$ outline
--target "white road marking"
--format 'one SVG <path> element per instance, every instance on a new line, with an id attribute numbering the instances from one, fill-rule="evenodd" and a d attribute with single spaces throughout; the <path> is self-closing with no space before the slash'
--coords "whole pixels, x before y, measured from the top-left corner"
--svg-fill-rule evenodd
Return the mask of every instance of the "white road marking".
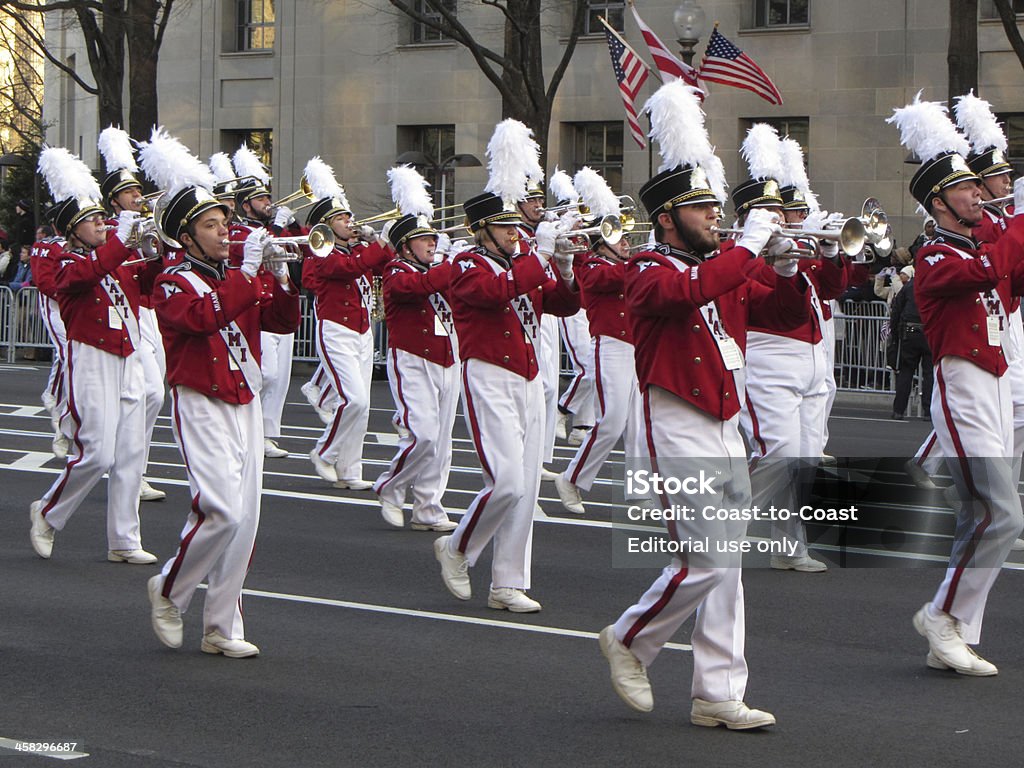
<path id="1" fill-rule="evenodd" d="M 475 625 L 502 629 L 595 640 L 599 637 L 597 632 L 518 623 L 458 615 L 333 599 L 305 596 L 251 589 L 243 589 L 243 595 L 301 603 L 343 608 L 371 612 Z M 668 643 L 663 647 L 674 650 L 691 651 L 692 647 L 688 644 Z"/>

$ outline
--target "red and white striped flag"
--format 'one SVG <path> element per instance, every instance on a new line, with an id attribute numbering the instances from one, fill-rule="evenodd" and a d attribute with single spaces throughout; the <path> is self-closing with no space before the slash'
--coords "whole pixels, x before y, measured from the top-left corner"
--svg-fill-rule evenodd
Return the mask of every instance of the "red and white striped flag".
<path id="1" fill-rule="evenodd" d="M 772 104 L 781 105 L 783 101 L 780 92 L 770 78 L 754 61 L 718 32 L 716 25 L 709 40 L 705 55 L 699 70 L 699 76 L 704 80 L 744 89 L 751 91 Z"/>
<path id="2" fill-rule="evenodd" d="M 639 15 L 631 1 L 630 8 L 663 82 L 668 82 L 668 78 L 682 78 L 685 83 L 701 90 L 700 99 L 704 99 L 704 90 L 700 81 L 698 72 L 673 54 L 644 22 Z"/>
<path id="3" fill-rule="evenodd" d="M 599 17 L 605 28 L 606 36 L 613 68 L 623 102 L 631 135 L 642 149 L 646 147 L 644 133 L 640 125 L 635 102 L 638 93 L 648 76 L 648 67 L 638 55 L 629 46 L 607 23 L 604 19 Z"/>

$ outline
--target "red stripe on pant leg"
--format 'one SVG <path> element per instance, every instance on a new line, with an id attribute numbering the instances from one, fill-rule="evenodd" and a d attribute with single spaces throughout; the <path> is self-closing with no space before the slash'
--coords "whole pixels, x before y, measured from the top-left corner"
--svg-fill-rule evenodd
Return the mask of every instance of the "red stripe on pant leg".
<path id="1" fill-rule="evenodd" d="M 923 467 L 923 463 L 927 459 L 937 440 L 937 435 L 934 430 L 933 430 L 920 456 L 917 460 L 917 464 Z"/>
<path id="2" fill-rule="evenodd" d="M 56 489 L 53 493 L 49 501 L 41 511 L 41 515 L 44 519 L 46 515 L 59 500 L 74 467 L 84 459 L 84 447 L 80 439 L 81 419 L 75 403 L 73 382 L 74 372 L 74 366 L 72 358 L 72 349 L 69 341 L 67 352 L 68 382 L 68 412 L 74 420 L 76 427 L 72 439 L 78 450 L 78 457 L 67 462 L 63 470 L 61 479 Z"/>
<path id="3" fill-rule="evenodd" d="M 963 571 L 973 557 L 978 541 L 992 521 L 991 510 L 987 501 L 977 492 L 961 440 L 956 428 L 952 413 L 947 400 L 945 384 L 941 364 L 935 368 L 945 422 L 950 433 L 961 469 L 970 494 L 981 502 L 985 511 L 985 515 L 981 523 L 977 525 L 960 560 L 955 568 L 942 609 L 946 614 L 950 612 Z"/>
<path id="4" fill-rule="evenodd" d="M 467 365 L 463 365 L 463 391 L 465 395 L 467 415 L 469 420 L 473 442 L 483 469 L 491 479 L 492 485 L 495 481 L 484 451 L 478 422 L 476 416 L 468 379 Z M 457 548 L 460 553 L 465 554 L 470 538 L 482 512 L 490 498 L 492 492 L 487 492 L 475 506 L 467 510 L 468 521 Z"/>
<path id="5" fill-rule="evenodd" d="M 394 469 L 390 471 L 390 477 L 378 487 L 374 487 L 374 492 L 379 495 L 383 490 L 402 470 L 409 455 L 416 445 L 417 439 L 409 424 L 409 408 L 404 397 L 402 382 L 396 348 L 392 347 L 391 351 L 396 380 L 396 388 L 401 406 L 403 410 L 403 425 L 409 432 L 413 442 L 400 454 L 395 463 Z"/>
<path id="6" fill-rule="evenodd" d="M 576 463 L 576 467 L 569 481 L 576 484 L 579 475 L 591 451 L 599 430 L 604 419 L 606 410 L 604 400 L 601 373 L 600 350 L 600 335 L 595 339 L 595 368 L 596 390 L 600 411 L 600 415 L 597 419 L 586 440 L 580 448 L 579 458 Z"/>
<path id="7" fill-rule="evenodd" d="M 329 353 L 324 343 L 323 330 L 323 320 L 318 323 L 318 332 L 320 339 L 322 352 L 324 359 L 334 381 L 335 387 L 340 399 L 340 403 L 333 417 L 328 436 L 319 454 L 322 458 L 324 454 L 332 443 L 337 432 L 343 412 L 348 402 L 343 390 L 340 378 L 335 369 Z"/>
<path id="8" fill-rule="evenodd" d="M 767 451 L 766 445 L 760 433 L 759 423 L 754 406 L 748 395 L 750 394 L 745 394 L 745 399 L 748 413 L 750 417 L 752 426 L 754 440 L 758 443 L 762 458 L 766 455 Z M 756 459 L 754 463 L 756 464 Z"/>
<path id="9" fill-rule="evenodd" d="M 162 592 L 162 596 L 168 599 L 176 577 L 183 563 L 188 547 L 207 517 L 200 507 L 200 491 L 192 500 L 191 510 L 197 517 L 196 523 L 182 538 L 173 564 L 164 581 Z M 189 460 L 185 444 L 185 437 L 182 431 L 177 389 L 172 386 L 172 413 L 179 437 L 182 456 L 187 471 L 191 473 Z"/>
<path id="10" fill-rule="evenodd" d="M 579 373 L 575 374 L 569 387 L 559 401 L 559 405 L 563 408 L 570 410 L 569 405 L 574 398 L 581 384 L 586 372 L 572 344 L 566 320 L 563 318 L 559 321 L 564 332 L 564 339 L 568 354 L 575 367 L 579 370 Z"/>
<path id="11" fill-rule="evenodd" d="M 678 587 L 686 577 L 689 569 L 683 567 L 673 576 L 659 600 L 634 622 L 623 638 L 623 645 L 628 648 L 637 634 L 647 626 L 665 607 L 669 603 Z"/>

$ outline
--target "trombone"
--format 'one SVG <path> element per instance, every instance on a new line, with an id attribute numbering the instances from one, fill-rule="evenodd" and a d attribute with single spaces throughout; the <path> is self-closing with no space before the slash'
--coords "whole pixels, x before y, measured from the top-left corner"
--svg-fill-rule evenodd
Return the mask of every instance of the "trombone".
<path id="1" fill-rule="evenodd" d="M 282 255 L 272 254 L 265 255 L 262 263 L 266 264 L 299 261 L 305 256 L 298 247 L 306 245 L 315 257 L 325 257 L 333 251 L 336 241 L 334 233 L 330 226 L 323 224 L 316 224 L 306 235 L 298 236 L 276 237 L 267 238 L 266 244 L 284 247 L 288 252 Z"/>

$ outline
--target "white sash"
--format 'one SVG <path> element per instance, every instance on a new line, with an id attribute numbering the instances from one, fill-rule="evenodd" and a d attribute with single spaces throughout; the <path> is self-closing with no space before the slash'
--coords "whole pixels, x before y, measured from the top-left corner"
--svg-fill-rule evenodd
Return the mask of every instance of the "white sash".
<path id="1" fill-rule="evenodd" d="M 527 294 L 522 294 L 515 297 L 509 301 L 509 306 L 513 309 L 523 328 L 525 341 L 530 344 L 539 341 L 540 327 L 539 319 L 532 301 Z M 508 271 L 499 263 L 485 255 L 486 260 L 492 267 L 496 274 L 503 274 Z M 537 258 L 531 254 L 527 254 L 521 258 Z"/>
<path id="2" fill-rule="evenodd" d="M 810 293 L 810 304 L 817 318 L 819 330 L 820 333 L 824 327 L 826 322 L 824 317 L 820 299 L 817 293 L 813 282 L 806 273 L 801 273 L 808 286 Z"/>
<path id="3" fill-rule="evenodd" d="M 255 394 L 259 393 L 262 388 L 263 378 L 260 366 L 255 360 L 244 334 L 236 322 L 232 321 L 227 327 L 218 329 L 228 351 L 229 366 L 230 370 L 240 370 L 250 390 Z M 174 273 L 186 279 L 192 286 L 198 295 L 202 297 L 212 292 L 212 288 L 196 274 L 189 270 L 181 270 Z"/>
<path id="4" fill-rule="evenodd" d="M 112 316 L 115 311 L 127 333 L 133 349 L 138 349 L 141 337 L 137 316 L 124 292 L 116 282 L 112 274 L 106 274 L 100 284 L 111 302 Z"/>

